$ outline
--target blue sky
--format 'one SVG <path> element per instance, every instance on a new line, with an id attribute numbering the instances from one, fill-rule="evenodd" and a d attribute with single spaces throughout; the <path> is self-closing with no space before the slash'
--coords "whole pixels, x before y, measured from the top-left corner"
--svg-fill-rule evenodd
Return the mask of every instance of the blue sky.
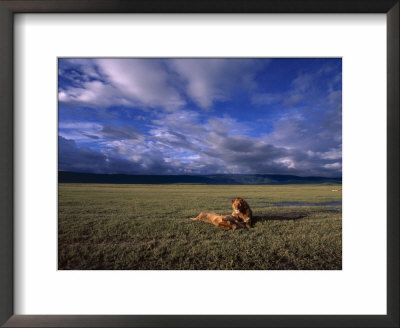
<path id="1" fill-rule="evenodd" d="M 342 60 L 337 58 L 211 59 L 64 59 L 59 59 L 58 92 L 59 120 L 59 170 L 94 173 L 155 174 L 291 174 L 303 176 L 317 176 L 340 177 L 342 169 Z"/>

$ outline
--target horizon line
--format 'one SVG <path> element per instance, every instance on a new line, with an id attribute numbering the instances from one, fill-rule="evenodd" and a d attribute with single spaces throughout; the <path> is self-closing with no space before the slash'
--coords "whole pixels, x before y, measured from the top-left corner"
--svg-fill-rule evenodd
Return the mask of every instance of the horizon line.
<path id="1" fill-rule="evenodd" d="M 244 175 L 255 176 L 263 176 L 267 175 L 278 176 L 288 176 L 304 178 L 314 178 L 337 179 L 342 179 L 342 176 L 328 177 L 330 176 L 323 176 L 307 175 L 307 176 L 291 174 L 271 173 L 219 173 L 197 174 L 143 174 L 121 173 L 100 173 L 86 172 L 68 171 L 58 170 L 58 173 L 67 173 L 82 174 L 105 175 L 115 175 L 138 176 L 196 176 L 216 176 L 229 175 L 233 175 L 240 176 L 238 175 L 246 176 Z"/>

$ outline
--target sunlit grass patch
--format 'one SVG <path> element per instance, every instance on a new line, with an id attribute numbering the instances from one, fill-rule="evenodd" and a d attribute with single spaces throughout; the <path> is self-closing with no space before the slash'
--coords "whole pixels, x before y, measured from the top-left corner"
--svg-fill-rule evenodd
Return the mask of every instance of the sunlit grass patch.
<path id="1" fill-rule="evenodd" d="M 339 270 L 342 264 L 342 231 L 341 206 L 297 206 L 285 207 L 272 205 L 280 202 L 321 203 L 341 201 L 341 192 L 332 192 L 332 187 L 324 185 L 253 186 L 166 185 L 111 185 L 89 184 L 59 184 L 59 216 L 58 220 L 59 242 L 59 269 L 145 269 L 152 270 L 175 269 L 203 269 L 207 270 L 254 269 L 281 270 L 294 269 L 315 270 L 328 269 Z M 224 231 L 203 222 L 193 222 L 188 218 L 196 216 L 201 211 L 208 210 L 223 214 L 231 214 L 231 199 L 239 196 L 245 198 L 253 209 L 255 226 L 249 230 Z"/>

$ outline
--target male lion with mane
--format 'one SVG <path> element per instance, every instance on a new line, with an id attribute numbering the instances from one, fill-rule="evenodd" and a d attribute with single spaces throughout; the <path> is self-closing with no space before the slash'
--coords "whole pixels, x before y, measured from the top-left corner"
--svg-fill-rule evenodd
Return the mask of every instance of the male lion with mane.
<path id="1" fill-rule="evenodd" d="M 232 205 L 233 211 L 232 216 L 236 217 L 240 222 L 243 221 L 244 222 L 247 228 L 251 228 L 252 224 L 251 219 L 252 221 L 252 212 L 249 205 L 248 204 L 243 198 L 237 197 L 236 199 L 232 199 Z"/>
<path id="2" fill-rule="evenodd" d="M 230 230 L 230 229 L 234 230 L 238 228 L 244 228 L 245 224 L 232 215 L 219 215 L 215 213 L 211 212 L 201 212 L 197 217 L 193 218 L 190 219 L 196 221 L 198 221 L 197 220 L 213 224 L 214 225 L 225 230 Z"/>

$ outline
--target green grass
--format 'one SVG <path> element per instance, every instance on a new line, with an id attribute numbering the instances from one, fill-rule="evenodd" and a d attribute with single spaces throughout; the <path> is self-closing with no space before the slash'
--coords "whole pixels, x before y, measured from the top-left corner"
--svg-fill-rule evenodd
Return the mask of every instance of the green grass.
<path id="1" fill-rule="evenodd" d="M 303 269 L 308 270 L 342 269 L 342 231 L 341 206 L 278 207 L 273 205 L 280 202 L 324 203 L 341 200 L 341 191 L 332 193 L 332 188 L 341 190 L 341 186 L 318 185 L 240 186 L 180 185 L 122 185 L 100 184 L 59 184 L 58 253 L 59 269 L 115 269 L 130 270 L 141 269 L 152 270 L 175 269 L 228 270 L 232 269 L 271 270 Z M 224 231 L 204 222 L 189 220 L 201 211 L 214 211 L 221 214 L 231 214 L 231 199 L 238 196 L 245 198 L 253 209 L 254 228 Z"/>

